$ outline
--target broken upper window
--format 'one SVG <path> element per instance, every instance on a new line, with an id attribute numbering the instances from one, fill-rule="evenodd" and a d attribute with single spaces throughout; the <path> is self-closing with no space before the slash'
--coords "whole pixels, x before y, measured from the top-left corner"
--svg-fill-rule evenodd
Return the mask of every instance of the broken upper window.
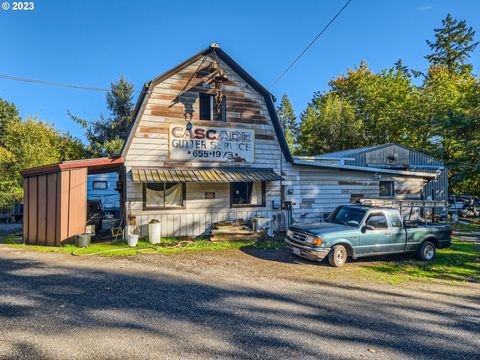
<path id="1" fill-rule="evenodd" d="M 221 103 L 219 109 L 217 106 L 216 99 L 215 95 L 209 94 L 199 94 L 199 120 L 209 120 L 226 121 L 226 97 L 223 95 L 221 98 Z"/>
<path id="2" fill-rule="evenodd" d="M 214 115 L 214 95 L 206 94 L 199 94 L 199 110 L 200 120 L 214 120 L 213 113 Z"/>

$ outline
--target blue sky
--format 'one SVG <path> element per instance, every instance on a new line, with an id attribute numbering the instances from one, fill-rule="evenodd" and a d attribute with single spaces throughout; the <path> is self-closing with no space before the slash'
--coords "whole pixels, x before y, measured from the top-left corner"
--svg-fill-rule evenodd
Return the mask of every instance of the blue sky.
<path id="1" fill-rule="evenodd" d="M 104 88 L 122 74 L 140 90 L 143 84 L 199 51 L 215 41 L 262 84 L 268 87 L 272 82 L 342 6 L 346 0 L 315 1 L 298 0 L 292 1 L 227 1 L 152 1 L 107 1 L 81 0 L 74 1 L 36 0 L 34 11 L 0 11 L 0 32 L 2 39 L 0 62 L 0 74 Z M 453 0 L 409 1 L 353 0 L 349 6 L 307 53 L 271 91 L 278 97 L 287 92 L 299 114 L 311 98 L 314 91 L 327 89 L 328 81 L 364 59 L 375 71 L 390 66 L 401 57 L 407 66 L 423 70 L 427 64 L 423 57 L 429 51 L 424 40 L 433 38 L 433 30 L 449 12 L 456 18 L 465 20 L 477 30 L 480 40 L 480 1 Z M 0 97 L 16 104 L 23 116 L 37 116 L 41 119 L 55 124 L 57 128 L 84 139 L 83 130 L 67 117 L 67 110 L 86 119 L 96 119 L 100 113 L 107 114 L 104 93 L 29 84 L 0 79 Z M 474 72 L 478 73 L 480 53 L 477 49 L 471 60 L 474 65 Z"/>

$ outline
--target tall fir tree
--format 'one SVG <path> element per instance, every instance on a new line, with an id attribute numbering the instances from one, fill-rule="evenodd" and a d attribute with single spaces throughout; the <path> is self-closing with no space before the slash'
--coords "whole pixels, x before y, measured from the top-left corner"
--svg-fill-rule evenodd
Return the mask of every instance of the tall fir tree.
<path id="1" fill-rule="evenodd" d="M 427 40 L 427 44 L 433 52 L 425 57 L 432 65 L 442 65 L 451 71 L 464 73 L 472 71 L 472 66 L 466 62 L 479 43 L 474 41 L 475 30 L 471 27 L 467 27 L 466 20 L 459 21 L 454 19 L 449 13 L 442 22 L 442 27 L 434 29 L 435 35 L 435 42 Z"/>
<path id="2" fill-rule="evenodd" d="M 277 110 L 284 132 L 289 148 L 292 153 L 295 153 L 297 145 L 296 145 L 298 133 L 298 129 L 299 129 L 296 116 L 292 105 L 286 93 L 282 97 L 280 104 Z"/>
<path id="3" fill-rule="evenodd" d="M 89 142 L 90 151 L 92 156 L 114 156 L 119 155 L 122 148 L 132 121 L 131 117 L 133 109 L 133 85 L 122 76 L 119 80 L 111 83 L 110 90 L 106 95 L 107 108 L 111 112 L 111 116 L 107 118 L 102 115 L 96 121 L 88 121 L 72 114 L 68 112 L 72 120 L 78 123 L 86 129 L 86 136 Z"/>

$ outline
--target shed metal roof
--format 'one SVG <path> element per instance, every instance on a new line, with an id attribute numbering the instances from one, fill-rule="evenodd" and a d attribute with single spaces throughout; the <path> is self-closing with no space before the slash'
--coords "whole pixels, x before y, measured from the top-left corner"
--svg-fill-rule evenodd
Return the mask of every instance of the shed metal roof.
<path id="1" fill-rule="evenodd" d="M 149 182 L 237 182 L 273 181 L 283 180 L 282 177 L 270 169 L 244 168 L 210 168 L 188 169 L 154 168 L 133 168 L 132 173 L 133 181 L 142 183 Z"/>
<path id="2" fill-rule="evenodd" d="M 102 172 L 114 171 L 123 165 L 123 157 L 114 157 L 112 158 L 99 158 L 75 160 L 66 161 L 59 163 L 52 164 L 21 170 L 20 172 L 24 177 L 31 176 L 35 176 L 49 173 L 59 171 L 78 168 L 88 168 L 89 173 Z"/>

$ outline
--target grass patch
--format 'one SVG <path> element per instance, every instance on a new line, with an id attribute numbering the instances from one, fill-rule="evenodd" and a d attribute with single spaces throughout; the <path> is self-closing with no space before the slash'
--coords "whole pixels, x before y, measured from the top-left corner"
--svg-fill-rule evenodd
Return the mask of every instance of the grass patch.
<path id="1" fill-rule="evenodd" d="M 452 224 L 453 229 L 456 230 L 473 230 L 480 231 L 480 223 L 469 220 L 470 221 L 472 221 L 468 223 L 470 224 L 453 223 Z"/>
<path id="2" fill-rule="evenodd" d="M 367 268 L 367 271 L 374 274 L 377 279 L 383 281 L 394 284 L 422 279 L 439 279 L 452 281 L 469 282 L 480 282 L 480 254 L 475 250 L 475 244 L 454 240 L 450 249 L 438 249 L 436 256 L 433 262 L 424 262 L 412 259 L 387 262 Z"/>
<path id="3" fill-rule="evenodd" d="M 71 254 L 74 250 L 78 255 L 103 252 L 98 256 L 127 256 L 136 255 L 142 252 L 175 253 L 199 250 L 215 250 L 238 249 L 245 247 L 267 249 L 275 249 L 287 247 L 285 243 L 280 241 L 267 239 L 240 241 L 212 242 L 207 239 L 197 239 L 187 243 L 184 239 L 174 238 L 162 238 L 161 244 L 153 245 L 146 241 L 139 241 L 136 247 L 129 247 L 125 241 L 93 243 L 87 248 L 79 248 L 74 245 L 68 244 L 59 247 L 51 246 L 23 244 L 21 234 L 11 234 L 3 237 L 3 243 L 10 247 L 41 252 L 66 253 Z"/>

